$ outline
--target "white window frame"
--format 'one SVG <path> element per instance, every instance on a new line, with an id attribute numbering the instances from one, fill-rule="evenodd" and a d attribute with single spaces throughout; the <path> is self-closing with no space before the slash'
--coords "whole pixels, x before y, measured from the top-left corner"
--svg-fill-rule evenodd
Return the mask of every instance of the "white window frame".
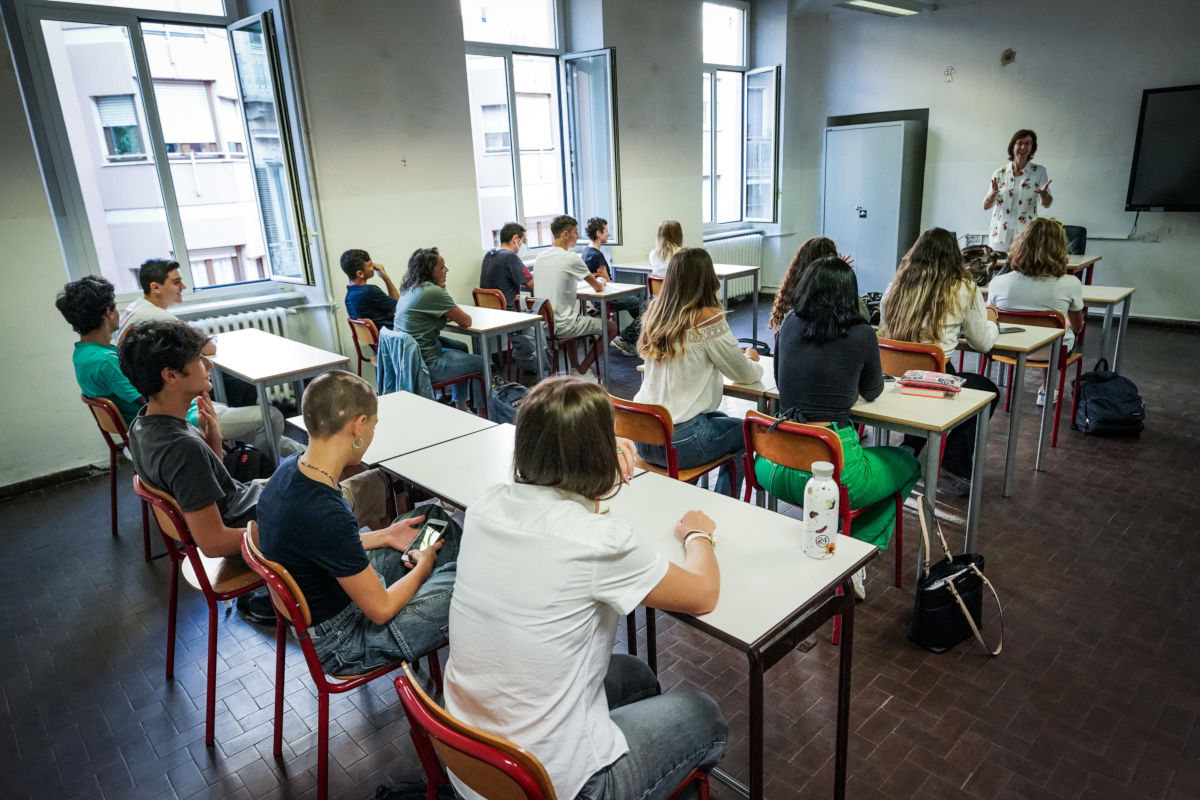
<path id="1" fill-rule="evenodd" d="M 41 20 L 75 21 L 124 27 L 128 32 L 142 100 L 138 118 L 146 158 L 153 154 L 175 259 L 189 288 L 184 298 L 194 302 L 202 291 L 202 302 L 226 305 L 240 300 L 251 301 L 306 286 L 320 286 L 323 282 L 315 221 L 317 217 L 306 140 L 294 134 L 294 119 L 298 119 L 297 90 L 284 53 L 273 53 L 281 132 L 288 139 L 293 157 L 289 177 L 293 182 L 293 209 L 304 263 L 299 279 L 273 274 L 266 280 L 196 290 L 177 198 L 169 176 L 170 160 L 160 136 L 151 132 L 161 130 L 152 77 L 141 30 L 142 22 L 227 29 L 258 17 L 247 12 L 246 3 L 266 7 L 274 4 L 257 0 L 224 0 L 225 16 L 110 6 L 42 3 L 37 0 L 0 0 L 0 4 L 25 105 L 69 279 L 102 274 L 53 75 L 42 39 Z M 128 302 L 141 292 L 122 292 L 117 302 Z M 248 156 L 249 131 L 242 129 Z M 165 254 L 147 253 L 147 258 Z"/>

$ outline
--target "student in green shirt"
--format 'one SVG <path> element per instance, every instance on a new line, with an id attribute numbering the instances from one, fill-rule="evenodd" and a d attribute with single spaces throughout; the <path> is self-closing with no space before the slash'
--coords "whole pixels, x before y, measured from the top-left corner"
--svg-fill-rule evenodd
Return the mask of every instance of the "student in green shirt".
<path id="1" fill-rule="evenodd" d="M 55 301 L 56 306 L 81 339 L 75 345 L 73 360 L 76 378 L 84 396 L 105 398 L 114 402 L 128 426 L 144 404 L 141 394 L 121 371 L 119 367 L 117 348 L 111 344 L 112 336 L 119 326 L 120 318 L 115 306 L 115 289 L 104 277 L 86 276 L 66 285 Z"/>
<path id="2" fill-rule="evenodd" d="M 483 370 L 483 357 L 445 346 L 438 335 L 449 321 L 463 327 L 470 327 L 471 317 L 458 306 L 445 288 L 448 271 L 444 258 L 436 248 L 422 248 L 415 251 L 410 258 L 407 273 L 401 283 L 394 328 L 409 334 L 417 342 L 433 383 L 439 383 Z M 471 389 L 466 381 L 451 386 L 453 402 L 462 410 L 469 410 L 467 403 Z"/>

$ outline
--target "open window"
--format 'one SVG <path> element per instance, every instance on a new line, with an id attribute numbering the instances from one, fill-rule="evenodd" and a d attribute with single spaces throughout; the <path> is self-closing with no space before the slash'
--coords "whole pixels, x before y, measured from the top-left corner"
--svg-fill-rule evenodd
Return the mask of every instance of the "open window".
<path id="1" fill-rule="evenodd" d="M 776 190 L 778 151 L 779 87 L 779 65 L 746 71 L 745 80 L 744 114 L 745 118 L 744 161 L 744 220 L 756 222 L 776 222 Z"/>
<path id="2" fill-rule="evenodd" d="M 572 210 L 581 223 L 592 216 L 607 219 L 612 243 L 620 242 L 620 218 L 616 124 L 615 81 L 612 47 L 600 50 L 563 55 L 564 113 L 567 121 L 568 169 Z"/>

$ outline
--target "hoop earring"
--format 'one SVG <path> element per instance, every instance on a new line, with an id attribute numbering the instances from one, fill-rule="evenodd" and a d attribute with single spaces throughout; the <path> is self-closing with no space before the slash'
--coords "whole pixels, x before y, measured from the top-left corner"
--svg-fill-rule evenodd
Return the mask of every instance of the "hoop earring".
<path id="1" fill-rule="evenodd" d="M 361 450 L 365 447 L 365 443 L 360 435 L 352 441 L 352 447 L 356 450 Z"/>

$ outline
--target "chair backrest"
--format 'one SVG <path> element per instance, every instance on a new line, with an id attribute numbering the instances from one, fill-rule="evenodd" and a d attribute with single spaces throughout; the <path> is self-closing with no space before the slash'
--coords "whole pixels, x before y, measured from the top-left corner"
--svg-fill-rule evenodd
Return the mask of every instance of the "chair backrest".
<path id="1" fill-rule="evenodd" d="M 476 792 L 493 800 L 555 800 L 556 796 L 548 774 L 535 756 L 516 744 L 473 727 L 457 719 L 435 703 L 418 684 L 406 662 L 402 674 L 395 679 L 395 687 L 410 724 L 413 740 L 431 786 L 442 781 L 444 776 L 437 762 L 438 757 L 456 777 Z"/>
<path id="2" fill-rule="evenodd" d="M 473 293 L 474 304 L 478 307 L 489 308 L 499 310 L 507 310 L 507 304 L 503 293 L 498 289 L 494 289 L 474 288 Z"/>
<path id="3" fill-rule="evenodd" d="M 169 494 L 151 486 L 135 474 L 133 478 L 134 491 L 141 499 L 150 504 L 162 532 L 184 547 L 194 549 L 195 545 L 180 508 L 174 498 Z"/>
<path id="4" fill-rule="evenodd" d="M 884 374 L 899 377 L 911 369 L 944 372 L 946 359 L 943 350 L 936 345 L 907 342 L 879 337 L 881 367 Z"/>
<path id="5" fill-rule="evenodd" d="M 116 406 L 112 401 L 106 398 L 93 398 L 81 395 L 81 399 L 89 408 L 102 434 L 107 441 L 110 447 L 119 449 L 128 445 L 128 430 L 124 420 Z"/>
<path id="6" fill-rule="evenodd" d="M 1052 310 L 1030 311 L 1011 311 L 992 306 L 995 310 L 998 322 L 1003 323 L 1026 325 L 1064 329 L 1067 327 L 1065 316 L 1060 312 Z"/>
<path id="7" fill-rule="evenodd" d="M 362 353 L 362 346 L 377 346 L 379 339 L 379 331 L 373 320 L 362 318 L 349 318 L 348 322 L 356 348 Z"/>
<path id="8" fill-rule="evenodd" d="M 775 430 L 768 430 L 779 420 L 756 411 L 748 411 L 744 420 L 743 427 L 747 457 L 751 464 L 755 453 L 783 467 L 811 472 L 812 462 L 826 461 L 834 465 L 834 479 L 840 482 L 840 473 L 844 465 L 844 461 L 841 441 L 836 431 L 829 427 L 800 423 L 787 420 L 781 422 Z M 754 470 L 747 470 L 750 476 Z"/>
<path id="9" fill-rule="evenodd" d="M 647 279 L 647 285 L 649 297 L 652 299 L 657 297 L 661 293 L 665 278 L 664 276 L 658 276 L 650 275 Z"/>
<path id="10" fill-rule="evenodd" d="M 298 635 L 303 635 L 311 623 L 311 612 L 305 596 L 288 570 L 279 563 L 266 558 L 261 552 L 258 545 L 259 540 L 256 522 L 252 520 L 248 524 L 242 538 L 242 556 L 247 565 L 263 579 L 268 589 L 274 605 L 281 615 L 296 628 Z"/>
<path id="11" fill-rule="evenodd" d="M 544 322 L 547 326 L 547 336 L 549 341 L 554 341 L 555 337 L 554 318 L 554 313 L 550 302 L 547 298 L 540 306 L 540 312 Z M 532 311 L 535 303 L 535 298 L 527 295 L 524 299 L 527 310 Z"/>

